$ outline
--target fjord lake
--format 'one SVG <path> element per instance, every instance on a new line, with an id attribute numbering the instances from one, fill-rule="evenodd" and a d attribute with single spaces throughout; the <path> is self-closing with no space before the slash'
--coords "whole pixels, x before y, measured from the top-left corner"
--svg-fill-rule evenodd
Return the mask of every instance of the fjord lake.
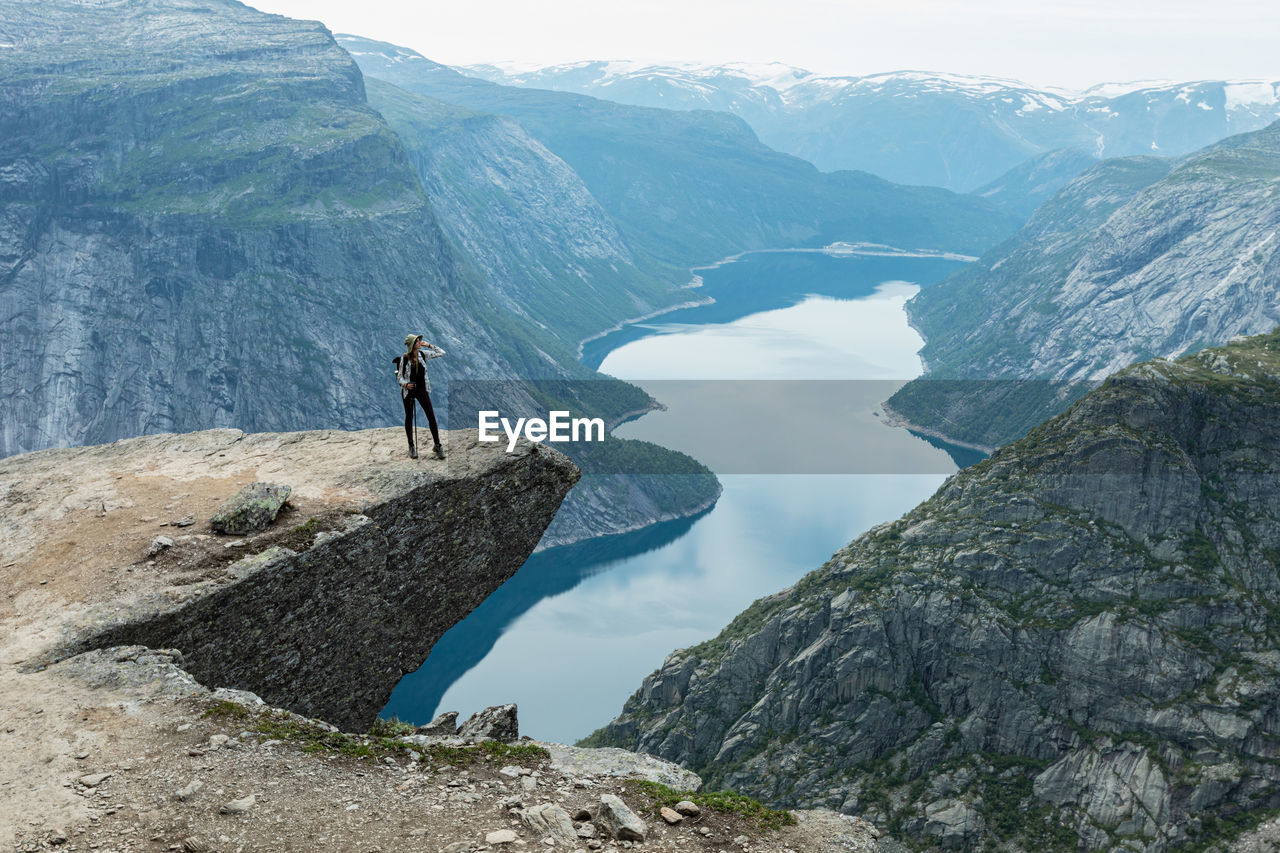
<path id="1" fill-rule="evenodd" d="M 963 260 L 886 253 L 783 251 L 750 254 L 697 271 L 688 301 L 701 303 L 620 328 L 583 345 L 584 362 L 640 386 L 666 407 L 614 429 L 620 437 L 645 439 L 689 453 L 715 470 L 724 488 L 717 504 L 697 517 L 661 523 L 642 530 L 537 553 L 508 581 L 438 642 L 421 668 L 401 680 L 383 714 L 422 724 L 439 711 L 456 710 L 465 716 L 490 704 L 517 703 L 522 735 L 570 744 L 613 719 L 637 684 L 672 651 L 710 639 L 757 598 L 779 592 L 819 566 L 843 545 L 876 524 L 894 519 L 931 495 L 956 466 L 977 459 L 885 423 L 878 407 L 897 387 L 921 373 L 920 338 L 906 320 L 905 300 L 962 266 Z"/>

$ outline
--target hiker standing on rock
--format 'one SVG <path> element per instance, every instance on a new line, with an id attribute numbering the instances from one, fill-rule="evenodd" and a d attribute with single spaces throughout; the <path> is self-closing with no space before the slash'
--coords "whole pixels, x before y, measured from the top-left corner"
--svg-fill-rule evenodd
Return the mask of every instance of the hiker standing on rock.
<path id="1" fill-rule="evenodd" d="M 401 387 L 405 416 L 404 424 L 409 445 L 410 458 L 418 458 L 414 430 L 414 400 L 419 402 L 427 416 L 434 444 L 434 452 L 437 457 L 444 460 L 445 456 L 441 443 L 437 424 L 429 394 L 430 388 L 425 361 L 445 355 L 445 351 L 434 344 L 425 342 L 422 335 L 409 334 L 405 339 L 406 353 L 396 358 L 398 381 Z"/>

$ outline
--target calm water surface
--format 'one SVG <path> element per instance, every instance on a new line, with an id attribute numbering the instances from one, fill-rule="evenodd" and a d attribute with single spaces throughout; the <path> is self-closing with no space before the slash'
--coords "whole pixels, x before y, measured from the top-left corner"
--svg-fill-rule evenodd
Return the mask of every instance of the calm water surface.
<path id="1" fill-rule="evenodd" d="M 517 702 L 522 733 L 544 740 L 572 742 L 611 720 L 640 682 L 671 650 L 706 641 L 755 599 L 788 587 L 865 529 L 898 516 L 932 494 L 953 466 L 946 454 L 912 435 L 880 424 L 870 411 L 884 396 L 878 393 L 841 427 L 841 440 L 889 443 L 879 453 L 926 460 L 934 474 L 720 474 L 725 491 L 716 506 L 702 516 L 536 555 L 473 613 L 444 636 L 422 667 L 399 684 L 384 713 L 422 723 L 444 708 L 467 715 L 492 703 Z M 692 297 L 712 296 L 715 304 L 685 309 L 623 328 L 584 347 L 584 360 L 607 373 L 635 382 L 658 396 L 670 390 L 669 411 L 649 414 L 615 432 L 678 447 L 707 414 L 672 390 L 670 379 L 871 379 L 904 381 L 920 374 L 919 337 L 907 324 L 902 304 L 912 294 L 958 268 L 960 263 L 931 258 L 833 257 L 815 253 L 758 254 L 702 272 L 702 286 L 691 290 Z M 766 438 L 771 425 L 751 423 Z"/>

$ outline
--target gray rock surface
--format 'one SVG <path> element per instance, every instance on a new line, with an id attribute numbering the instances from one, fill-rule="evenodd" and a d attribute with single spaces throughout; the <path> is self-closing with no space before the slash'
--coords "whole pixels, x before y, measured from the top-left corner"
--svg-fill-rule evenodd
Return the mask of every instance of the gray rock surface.
<path id="1" fill-rule="evenodd" d="M 215 531 L 230 534 L 247 534 L 261 531 L 274 521 L 280 509 L 288 499 L 291 489 L 288 485 L 264 483 L 252 483 L 243 487 L 220 506 L 211 519 L 210 524 Z"/>
<path id="2" fill-rule="evenodd" d="M 610 747 L 599 747 L 595 748 L 548 743 L 541 743 L 551 753 L 551 769 L 573 776 L 636 778 L 660 783 L 679 791 L 699 791 L 702 787 L 702 780 L 697 774 L 674 763 L 651 755 Z"/>
<path id="3" fill-rule="evenodd" d="M 587 740 L 649 752 L 701 772 L 710 787 L 731 787 L 777 805 L 833 808 L 895 827 L 920 841 L 960 850 L 1005 843 L 1029 850 L 1128 848 L 1155 852 L 1190 843 L 1217 844 L 1230 829 L 1262 820 L 1280 799 L 1272 745 L 1280 736 L 1280 611 L 1273 605 L 1280 588 L 1280 332 L 1180 359 L 1143 363 L 1114 377 L 1063 415 L 947 481 L 933 497 L 901 519 L 872 529 L 793 587 L 756 602 L 713 641 L 671 654 L 606 729 Z"/>

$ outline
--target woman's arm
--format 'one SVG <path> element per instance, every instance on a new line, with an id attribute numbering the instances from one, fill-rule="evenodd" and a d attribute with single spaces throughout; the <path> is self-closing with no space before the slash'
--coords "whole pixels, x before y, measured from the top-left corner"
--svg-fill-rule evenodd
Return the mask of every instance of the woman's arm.
<path id="1" fill-rule="evenodd" d="M 422 353 L 424 359 L 438 358 L 446 354 L 445 350 L 433 344 L 429 343 L 425 344 L 426 351 Z"/>

